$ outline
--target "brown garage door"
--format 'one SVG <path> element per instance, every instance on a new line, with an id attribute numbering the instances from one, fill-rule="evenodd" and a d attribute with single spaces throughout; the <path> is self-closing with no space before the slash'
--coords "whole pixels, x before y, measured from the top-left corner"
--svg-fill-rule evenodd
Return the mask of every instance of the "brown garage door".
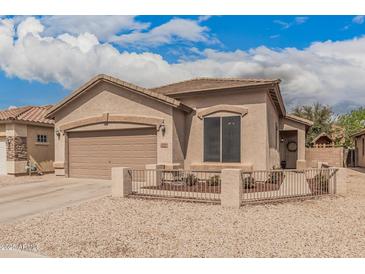
<path id="1" fill-rule="evenodd" d="M 146 164 L 155 164 L 157 160 L 157 146 L 156 129 L 146 129 L 135 129 L 108 131 L 82 132 L 75 132 L 69 133 L 69 177 L 111 179 L 111 167 L 123 166 L 140 169 L 144 169 Z"/>

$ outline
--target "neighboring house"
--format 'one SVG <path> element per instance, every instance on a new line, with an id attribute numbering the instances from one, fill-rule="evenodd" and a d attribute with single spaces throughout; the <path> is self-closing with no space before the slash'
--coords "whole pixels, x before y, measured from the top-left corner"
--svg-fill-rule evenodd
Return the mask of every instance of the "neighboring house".
<path id="1" fill-rule="evenodd" d="M 364 167 L 365 167 L 365 129 L 356 133 L 351 136 L 354 140 L 355 146 L 355 166 Z"/>
<path id="2" fill-rule="evenodd" d="M 305 168 L 305 131 L 313 124 L 309 121 L 298 117 L 287 115 L 279 87 L 280 80 L 256 80 L 234 79 L 200 78 L 150 89 L 143 88 L 106 75 L 100 75 L 95 77 L 50 109 L 47 115 L 48 119 L 55 119 L 55 161 L 54 165 L 56 174 L 72 177 L 101 178 L 110 179 L 112 166 L 126 166 L 143 170 L 147 164 L 160 164 L 168 168 L 181 168 L 193 170 L 219 170 L 223 168 L 239 168 L 249 170 L 271 169 L 280 166 L 281 162 L 286 162 L 286 168 Z"/>
<path id="3" fill-rule="evenodd" d="M 315 137 L 311 143 L 312 146 L 315 147 L 334 147 L 335 143 L 332 137 L 326 133 L 324 132 L 322 133 L 321 133 L 316 137 Z"/>
<path id="4" fill-rule="evenodd" d="M 19 175 L 27 173 L 26 167 L 29 160 L 33 165 L 37 165 L 42 172 L 53 172 L 54 148 L 54 123 L 52 119 L 45 118 L 45 113 L 53 106 L 27 106 L 0 111 L 0 175 Z"/>

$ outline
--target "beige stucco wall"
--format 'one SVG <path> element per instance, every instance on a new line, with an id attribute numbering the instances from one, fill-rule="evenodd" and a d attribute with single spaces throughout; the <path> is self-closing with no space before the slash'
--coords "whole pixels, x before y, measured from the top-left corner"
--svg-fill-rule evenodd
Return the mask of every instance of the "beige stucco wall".
<path id="1" fill-rule="evenodd" d="M 276 123 L 279 130 L 298 130 L 298 159 L 305 160 L 305 126 L 279 117 L 276 109 L 267 93 L 267 88 L 255 88 L 248 90 L 224 90 L 207 92 L 191 95 L 174 95 L 175 98 L 195 109 L 189 114 L 158 101 L 114 85 L 107 83 L 99 83 L 86 92 L 76 100 L 71 102 L 56 113 L 55 117 L 56 129 L 71 122 L 90 117 L 98 116 L 108 113 L 112 115 L 131 115 L 158 118 L 163 120 L 166 128 L 165 134 L 162 134 L 162 130 L 157 131 L 157 164 L 177 164 L 186 169 L 212 168 L 236 168 L 270 169 L 280 165 L 279 143 L 279 137 L 275 137 L 276 133 Z M 226 105 L 226 110 L 207 115 L 209 116 L 240 115 L 229 112 L 231 105 L 248 111 L 242 114 L 241 121 L 241 163 L 203 163 L 203 130 L 204 120 L 198 117 L 198 113 L 218 105 Z M 97 124 L 77 127 L 69 131 L 105 130 L 142 127 L 138 123 L 119 123 Z M 65 143 L 67 132 L 61 132 L 60 136 L 55 136 L 55 166 L 62 172 L 65 161 Z"/>
<path id="2" fill-rule="evenodd" d="M 278 113 L 272 101 L 269 96 L 269 95 L 266 96 L 267 106 L 267 140 L 268 138 L 267 145 L 268 154 L 267 157 L 267 167 L 270 169 L 276 168 L 280 167 L 280 163 L 279 140 L 279 123 L 280 121 Z"/>
<path id="3" fill-rule="evenodd" d="M 0 125 L 0 137 L 4 139 L 7 137 L 26 137 L 26 155 L 28 159 L 30 155 L 43 167 L 43 171 L 48 172 L 53 172 L 54 146 L 54 131 L 53 127 L 37 125 L 33 124 L 8 122 Z M 7 159 L 7 173 L 11 175 L 21 175 L 26 173 L 27 160 L 21 160 Z M 36 145 L 37 134 L 47 134 L 49 141 L 49 145 Z"/>
<path id="4" fill-rule="evenodd" d="M 56 113 L 55 118 L 55 128 L 58 129 L 63 125 L 73 121 L 93 116 L 99 116 L 105 113 L 120 115 L 131 115 L 152 117 L 156 118 L 163 119 L 166 129 L 164 136 L 161 130 L 157 131 L 157 159 L 158 163 L 173 163 L 173 158 L 172 147 L 174 131 L 173 124 L 173 114 L 172 107 L 165 104 L 128 90 L 104 82 L 98 84 L 86 92 L 76 100 L 73 101 Z M 65 134 L 61 133 L 59 137 L 55 135 L 55 165 L 59 167 L 65 162 Z M 106 126 L 98 125 L 104 129 L 113 129 L 114 125 L 110 123 Z M 93 128 L 86 128 L 83 130 L 93 130 Z M 130 123 L 129 128 L 134 127 Z M 62 171 L 58 171 L 58 174 L 62 174 Z M 135 126 L 140 128 L 140 125 Z"/>
<path id="5" fill-rule="evenodd" d="M 361 135 L 361 136 L 355 138 L 356 142 L 356 152 L 357 162 L 357 166 L 361 167 L 365 167 L 365 153 L 363 156 L 363 139 L 365 143 L 365 135 Z"/>
<path id="6" fill-rule="evenodd" d="M 5 137 L 6 135 L 6 131 L 5 124 L 0 124 L 0 137 Z"/>
<path id="7" fill-rule="evenodd" d="M 41 167 L 44 172 L 53 172 L 54 170 L 53 166 L 54 156 L 54 128 L 50 127 L 34 126 L 28 125 L 27 130 L 27 138 L 28 158 L 32 157 Z M 47 135 L 48 143 L 45 144 L 37 143 L 37 134 L 43 135 Z"/>
<path id="8" fill-rule="evenodd" d="M 331 166 L 336 167 L 344 167 L 344 148 L 342 147 L 322 147 L 318 148 L 316 147 L 312 147 L 310 148 L 306 148 L 306 158 L 307 166 L 310 167 L 316 167 L 318 166 L 318 162 L 324 162 Z"/>
<path id="9" fill-rule="evenodd" d="M 266 169 L 267 165 L 267 144 L 268 140 L 267 123 L 266 89 L 254 89 L 250 91 L 224 91 L 205 93 L 199 95 L 189 96 L 177 96 L 175 97 L 188 105 L 196 109 L 196 111 L 187 116 L 186 123 L 186 143 L 187 149 L 185 163 L 185 168 L 189 169 L 191 168 L 199 169 L 199 167 L 208 168 L 211 166 L 230 167 L 251 166 L 256 169 Z M 203 162 L 203 119 L 198 118 L 197 113 L 210 107 L 214 106 L 224 104 L 241 107 L 247 109 L 248 113 L 241 118 L 241 163 L 226 163 L 228 164 L 206 163 Z M 223 115 L 220 113 L 215 113 L 210 116 L 219 115 Z M 233 116 L 238 114 L 229 114 Z"/>
<path id="10" fill-rule="evenodd" d="M 187 114 L 182 111 L 174 108 L 173 113 L 173 148 L 172 146 L 173 152 L 173 163 L 180 164 L 181 169 L 182 168 L 184 167 L 184 161 L 186 153 L 186 134 L 185 136 L 186 128 L 186 122 Z"/>

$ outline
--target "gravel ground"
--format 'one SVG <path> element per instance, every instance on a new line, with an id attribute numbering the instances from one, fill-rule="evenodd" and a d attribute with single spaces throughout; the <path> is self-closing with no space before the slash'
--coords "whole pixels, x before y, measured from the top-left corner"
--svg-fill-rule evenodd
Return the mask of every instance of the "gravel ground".
<path id="1" fill-rule="evenodd" d="M 0 245 L 20 243 L 37 246 L 40 253 L 52 257 L 365 257 L 365 174 L 352 171 L 349 193 L 346 197 L 338 197 L 265 205 L 251 205 L 236 209 L 225 209 L 217 205 L 135 199 L 113 199 L 109 197 L 88 202 L 19 221 L 8 225 L 0 225 Z"/>

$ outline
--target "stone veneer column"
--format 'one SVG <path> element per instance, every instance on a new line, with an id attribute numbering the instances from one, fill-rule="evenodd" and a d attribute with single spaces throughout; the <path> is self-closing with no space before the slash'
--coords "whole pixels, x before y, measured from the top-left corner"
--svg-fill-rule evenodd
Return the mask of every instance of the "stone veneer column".
<path id="1" fill-rule="evenodd" d="M 11 175 L 15 175 L 27 173 L 25 168 L 27 163 L 28 158 L 27 145 L 27 127 L 26 125 L 11 123 L 13 124 L 6 124 L 6 137 L 7 159 L 7 173 Z"/>

